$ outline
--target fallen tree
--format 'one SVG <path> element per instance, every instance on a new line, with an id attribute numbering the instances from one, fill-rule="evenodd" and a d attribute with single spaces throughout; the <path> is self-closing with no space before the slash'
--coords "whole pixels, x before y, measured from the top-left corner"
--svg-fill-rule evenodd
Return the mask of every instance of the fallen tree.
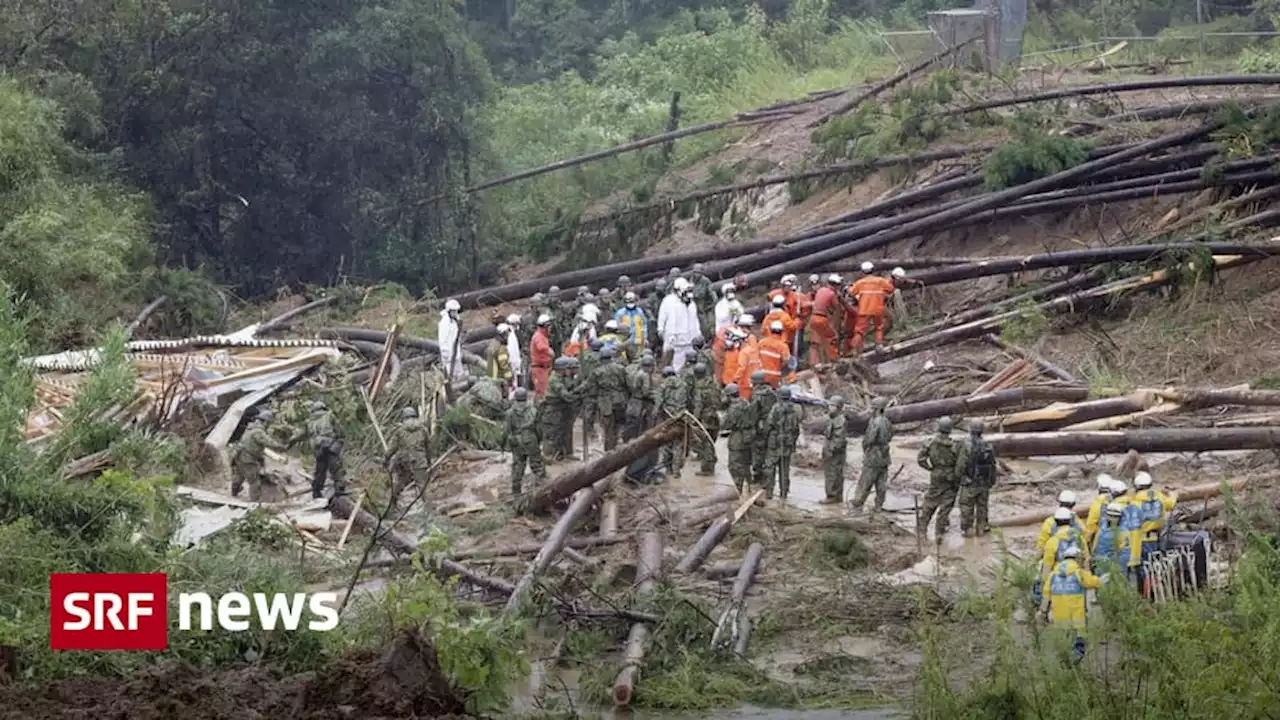
<path id="1" fill-rule="evenodd" d="M 885 411 L 888 419 L 895 424 L 912 423 L 951 415 L 957 418 L 1017 407 L 1036 406 L 1062 401 L 1073 402 L 1085 400 L 1089 394 L 1089 388 L 1078 386 L 1028 386 L 975 395 L 960 396 L 891 407 Z M 846 427 L 850 433 L 861 433 L 869 422 L 870 412 L 846 414 Z"/>
<path id="2" fill-rule="evenodd" d="M 1072 455 L 1123 454 L 1130 450 L 1142 453 L 1173 452 L 1198 452 L 1232 450 L 1280 449 L 1280 427 L 1236 427 L 1232 428 L 1161 428 L 1088 432 L 1059 432 L 991 434 L 986 437 L 998 455 L 1009 457 Z"/>
<path id="3" fill-rule="evenodd" d="M 585 517 L 587 512 L 604 494 L 610 486 L 612 477 L 605 477 L 578 492 L 570 506 L 555 524 L 543 545 L 515 586 L 504 608 L 504 614 L 510 615 L 521 610 L 525 598 L 539 575 L 545 572 L 557 555 L 564 549 L 567 538 L 572 531 Z"/>
<path id="4" fill-rule="evenodd" d="M 323 338 L 363 341 L 385 345 L 389 338 L 389 333 L 366 328 L 348 327 L 331 327 L 320 330 L 319 335 Z M 396 345 L 421 350 L 439 356 L 439 346 L 437 342 L 430 340 L 401 334 L 396 339 Z M 485 360 L 480 356 L 464 349 L 460 357 L 469 365 L 480 367 L 485 367 Z"/>
<path id="5" fill-rule="evenodd" d="M 1144 411 L 1156 404 L 1158 400 L 1155 393 L 1148 391 L 1138 391 L 1125 396 L 1092 400 L 1069 404 L 1055 404 L 1042 408 L 1024 411 L 992 419 L 987 423 L 989 428 L 1010 432 L 1037 432 L 1057 429 L 1091 420 Z"/>
<path id="6" fill-rule="evenodd" d="M 624 665 L 615 678 L 612 694 L 616 706 L 624 706 L 630 703 L 643 661 L 649 631 L 645 623 L 636 623 L 631 626 L 624 652 Z M 650 596 L 661 576 L 663 552 L 663 541 L 660 533 L 651 531 L 644 534 L 638 547 L 636 577 L 637 577 L 636 598 L 642 601 Z"/>
<path id="7" fill-rule="evenodd" d="M 943 112 L 944 115 L 960 115 L 998 108 L 1069 97 L 1077 97 L 1169 88 L 1207 87 L 1243 85 L 1271 85 L 1280 84 L 1280 74 L 1259 74 L 1255 75 L 1226 75 L 1155 78 L 1144 80 L 1053 89 L 1031 94 L 987 100 Z"/>
<path id="8" fill-rule="evenodd" d="M 740 653 L 745 651 L 745 642 L 739 642 L 744 632 L 745 606 L 745 595 L 754 578 L 763 556 L 764 546 L 757 541 L 748 548 L 736 577 L 727 606 L 718 621 L 711 641 L 713 648 L 720 648 L 731 645 Z"/>

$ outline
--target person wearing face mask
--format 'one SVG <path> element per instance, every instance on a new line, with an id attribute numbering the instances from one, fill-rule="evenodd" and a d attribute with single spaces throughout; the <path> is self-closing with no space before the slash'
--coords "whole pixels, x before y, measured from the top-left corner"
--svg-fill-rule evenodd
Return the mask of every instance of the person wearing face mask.
<path id="1" fill-rule="evenodd" d="M 738 316 L 744 312 L 741 304 L 736 298 L 736 291 L 733 283 L 724 283 L 721 288 L 721 298 L 715 306 L 715 326 L 717 331 L 734 324 Z"/>
<path id="2" fill-rule="evenodd" d="M 459 317 L 460 305 L 456 299 L 447 299 L 438 324 L 437 335 L 441 367 L 450 380 L 465 378 L 468 373 L 466 366 L 461 357 L 461 326 Z"/>
<path id="3" fill-rule="evenodd" d="M 648 319 L 643 309 L 639 307 L 638 296 L 633 292 L 629 291 L 624 294 L 624 306 L 617 311 L 614 316 L 620 332 L 625 336 L 628 347 L 627 356 L 638 358 L 648 346 Z"/>

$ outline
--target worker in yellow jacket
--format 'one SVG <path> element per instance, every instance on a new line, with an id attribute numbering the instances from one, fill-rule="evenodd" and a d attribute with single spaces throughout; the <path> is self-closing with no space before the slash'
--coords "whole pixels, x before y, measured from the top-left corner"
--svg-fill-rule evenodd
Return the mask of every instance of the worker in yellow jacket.
<path id="1" fill-rule="evenodd" d="M 1062 490 L 1058 497 L 1059 509 L 1065 508 L 1070 512 L 1072 525 L 1083 535 L 1083 528 L 1074 512 L 1074 508 L 1077 501 L 1077 495 L 1072 490 Z M 1045 519 L 1041 526 L 1036 545 L 1037 551 L 1043 551 L 1051 535 L 1055 532 L 1056 527 L 1055 514 Z"/>
<path id="2" fill-rule="evenodd" d="M 1087 590 L 1099 588 L 1104 580 L 1085 569 L 1080 562 L 1081 549 L 1071 545 L 1064 552 L 1064 559 L 1053 568 L 1047 583 L 1048 619 L 1053 626 L 1066 629 L 1074 634 L 1073 648 L 1077 662 L 1083 658 L 1085 653 L 1085 640 L 1078 632 L 1085 627 L 1087 610 L 1086 596 Z"/>
<path id="3" fill-rule="evenodd" d="M 1141 559 L 1145 561 L 1149 554 L 1157 549 L 1160 533 L 1166 523 L 1168 513 L 1172 511 L 1176 505 L 1176 495 L 1170 495 L 1153 488 L 1152 476 L 1146 472 L 1140 472 L 1135 475 L 1134 484 L 1137 491 L 1130 502 L 1141 508 L 1142 514 Z"/>
<path id="4" fill-rule="evenodd" d="M 1085 542 L 1083 532 L 1073 511 L 1060 506 L 1051 519 L 1054 523 L 1054 528 L 1043 549 L 1041 563 L 1042 582 L 1047 586 L 1049 573 L 1066 557 L 1066 551 L 1073 547 L 1079 549 L 1086 567 L 1088 566 L 1088 546 Z"/>
<path id="5" fill-rule="evenodd" d="M 1097 495 L 1091 503 L 1084 527 L 1085 538 L 1089 547 L 1093 546 L 1103 514 L 1105 507 L 1114 499 L 1114 479 L 1106 473 L 1101 473 L 1096 477 Z"/>

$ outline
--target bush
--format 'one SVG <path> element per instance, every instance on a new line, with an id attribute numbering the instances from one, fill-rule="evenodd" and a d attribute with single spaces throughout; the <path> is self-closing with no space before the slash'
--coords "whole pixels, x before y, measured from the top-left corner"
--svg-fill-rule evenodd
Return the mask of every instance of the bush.
<path id="1" fill-rule="evenodd" d="M 1078 138 L 1045 134 L 1039 127 L 1039 122 L 1023 114 L 1014 121 L 1013 141 L 999 146 L 985 161 L 983 167 L 984 186 L 991 191 L 1011 187 L 1049 176 L 1083 163 L 1087 158 L 1089 143 Z"/>

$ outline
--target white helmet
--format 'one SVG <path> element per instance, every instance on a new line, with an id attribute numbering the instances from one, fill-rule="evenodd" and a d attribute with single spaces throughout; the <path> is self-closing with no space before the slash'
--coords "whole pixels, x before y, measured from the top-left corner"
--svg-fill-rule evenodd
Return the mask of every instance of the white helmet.
<path id="1" fill-rule="evenodd" d="M 794 274 L 787 274 L 782 277 L 780 282 L 782 286 L 790 288 L 795 286 L 797 279 Z"/>
<path id="2" fill-rule="evenodd" d="M 1130 489 L 1128 485 L 1122 480 L 1115 480 L 1113 485 L 1114 491 L 1114 495 L 1118 497 L 1127 493 Z"/>
<path id="3" fill-rule="evenodd" d="M 1114 480 L 1108 473 L 1100 473 L 1096 478 L 1096 485 L 1099 491 L 1108 492 L 1113 489 Z"/>
<path id="4" fill-rule="evenodd" d="M 1138 488 L 1143 489 L 1151 487 L 1153 483 L 1152 476 L 1147 472 L 1141 471 L 1136 474 L 1134 480 L 1134 486 Z"/>
<path id="5" fill-rule="evenodd" d="M 744 313 L 739 316 L 738 321 L 738 325 L 743 326 L 750 326 L 755 324 L 755 320 L 754 316 L 748 313 Z"/>
<path id="6" fill-rule="evenodd" d="M 728 334 L 735 339 L 740 340 L 747 338 L 750 334 L 743 330 L 739 327 L 734 327 L 730 329 Z"/>
<path id="7" fill-rule="evenodd" d="M 1078 557 L 1080 553 L 1080 548 L 1073 544 L 1067 546 L 1063 551 L 1063 557 L 1066 559 L 1073 559 Z"/>
<path id="8" fill-rule="evenodd" d="M 785 296 L 781 294 L 776 294 L 771 300 L 771 304 L 773 307 L 780 308 L 785 306 L 786 300 Z"/>
<path id="9" fill-rule="evenodd" d="M 592 303 L 585 303 L 580 310 L 580 317 L 587 322 L 594 323 L 598 320 L 599 312 L 599 307 Z"/>
<path id="10" fill-rule="evenodd" d="M 1074 517 L 1074 513 L 1065 507 L 1060 507 L 1055 510 L 1053 517 L 1056 522 L 1069 522 Z"/>
<path id="11" fill-rule="evenodd" d="M 445 306 L 445 310 L 453 312 L 460 311 L 461 309 L 460 303 L 455 299 L 450 298 L 446 301 Z"/>
<path id="12" fill-rule="evenodd" d="M 678 277 L 673 281 L 673 286 L 674 290 L 678 293 L 688 289 L 689 285 L 688 281 L 682 277 Z"/>
<path id="13" fill-rule="evenodd" d="M 902 278 L 906 276 L 905 270 L 901 267 L 896 267 L 891 271 L 891 275 L 895 278 Z"/>
<path id="14" fill-rule="evenodd" d="M 784 329 L 783 322 L 775 320 L 770 325 L 770 330 L 775 333 L 782 333 Z"/>
<path id="15" fill-rule="evenodd" d="M 507 334 L 511 329 L 509 325 L 505 323 L 501 323 L 496 326 L 496 332 L 501 335 Z"/>
<path id="16" fill-rule="evenodd" d="M 833 284 L 839 284 L 843 282 L 843 279 L 841 275 L 837 273 L 832 273 L 827 276 L 827 282 Z"/>
<path id="17" fill-rule="evenodd" d="M 811 285 L 817 285 L 820 281 L 820 277 L 817 273 L 808 275 L 808 280 Z"/>
<path id="18" fill-rule="evenodd" d="M 730 316 L 735 317 L 744 313 L 745 309 L 741 302 L 731 298 L 731 300 L 729 304 Z"/>
<path id="19" fill-rule="evenodd" d="M 735 287 L 733 283 L 723 283 L 720 289 L 721 293 L 727 297 L 731 297 L 735 291 Z"/>
<path id="20" fill-rule="evenodd" d="M 1107 504 L 1105 510 L 1108 515 L 1119 516 L 1123 514 L 1123 507 L 1120 503 L 1112 502 Z"/>
<path id="21" fill-rule="evenodd" d="M 520 315 L 516 314 L 509 314 L 506 320 L 509 325 L 518 325 L 522 323 L 522 319 Z"/>
<path id="22" fill-rule="evenodd" d="M 862 273 L 869 273 L 873 272 L 874 268 L 874 264 L 870 261 L 864 261 L 860 266 Z"/>
<path id="23" fill-rule="evenodd" d="M 1074 506 L 1077 501 L 1077 496 L 1072 490 L 1062 490 L 1058 497 L 1058 504 L 1064 506 Z"/>
<path id="24" fill-rule="evenodd" d="M 610 319 L 605 322 L 604 326 L 606 330 L 612 331 L 616 331 L 618 328 L 618 321 L 614 319 Z"/>
<path id="25" fill-rule="evenodd" d="M 638 301 L 638 297 L 636 293 L 631 291 L 627 291 L 624 296 L 624 301 L 628 304 L 634 304 Z"/>
<path id="26" fill-rule="evenodd" d="M 543 326 L 551 324 L 551 318 L 549 314 L 543 313 L 538 316 L 536 323 L 539 326 Z"/>

